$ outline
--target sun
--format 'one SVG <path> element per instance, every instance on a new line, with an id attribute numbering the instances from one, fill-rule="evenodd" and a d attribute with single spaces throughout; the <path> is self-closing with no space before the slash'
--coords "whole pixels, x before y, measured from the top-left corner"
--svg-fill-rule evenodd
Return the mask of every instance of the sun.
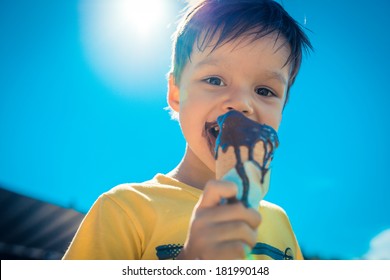
<path id="1" fill-rule="evenodd" d="M 100 19 L 106 24 L 107 29 L 112 31 L 126 33 L 126 32 L 130 33 L 134 36 L 145 39 L 150 36 L 153 31 L 159 27 L 159 25 L 163 24 L 168 13 L 167 8 L 167 1 L 159 0 L 144 0 L 140 1 L 128 0 L 109 0 L 105 2 L 104 9 L 100 15 Z"/>
<path id="2" fill-rule="evenodd" d="M 172 27 L 176 21 L 177 9 L 177 3 L 171 0 L 83 0 L 79 6 L 81 39 L 87 60 L 101 79 L 114 88 L 125 88 L 128 92 L 136 81 L 147 78 L 152 68 L 158 67 L 164 54 L 169 58 L 170 48 L 170 37 L 172 33 Z"/>

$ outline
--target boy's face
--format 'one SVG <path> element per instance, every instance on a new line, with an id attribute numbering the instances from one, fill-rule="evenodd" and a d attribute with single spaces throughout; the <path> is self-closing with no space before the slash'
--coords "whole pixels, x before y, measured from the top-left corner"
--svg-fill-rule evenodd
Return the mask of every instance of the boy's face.
<path id="1" fill-rule="evenodd" d="M 282 116 L 282 112 L 286 96 L 290 71 L 290 65 L 285 65 L 290 52 L 288 45 L 281 47 L 284 42 L 282 36 L 276 41 L 276 35 L 270 35 L 252 42 L 246 36 L 222 45 L 212 51 L 212 46 L 214 42 L 202 52 L 195 46 L 190 59 L 184 68 L 182 73 L 180 85 L 175 85 L 171 76 L 169 85 L 168 100 L 173 110 L 178 111 L 180 125 L 188 146 L 187 152 L 192 153 L 197 159 L 197 164 L 203 164 L 215 173 L 214 147 L 216 137 L 207 129 L 216 121 L 217 117 L 233 109 L 243 112 L 247 117 L 260 123 L 264 123 L 278 130 Z"/>

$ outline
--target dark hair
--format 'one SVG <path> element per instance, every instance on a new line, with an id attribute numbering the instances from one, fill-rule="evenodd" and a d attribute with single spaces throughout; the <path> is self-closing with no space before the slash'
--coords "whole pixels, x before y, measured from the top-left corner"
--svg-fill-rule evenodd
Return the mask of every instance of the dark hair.
<path id="1" fill-rule="evenodd" d="M 172 73 L 176 84 L 180 84 L 181 75 L 184 67 L 189 60 L 195 43 L 199 50 L 203 51 L 217 35 L 219 36 L 213 48 L 213 50 L 222 44 L 232 41 L 242 36 L 252 36 L 254 41 L 272 33 L 276 33 L 278 39 L 281 34 L 290 46 L 291 52 L 285 64 L 291 63 L 291 72 L 287 94 L 291 86 L 294 82 L 301 64 L 303 50 L 307 51 L 312 49 L 311 43 L 299 24 L 288 14 L 280 4 L 272 0 L 203 0 L 195 6 L 189 6 L 187 12 L 178 27 L 173 39 Z"/>

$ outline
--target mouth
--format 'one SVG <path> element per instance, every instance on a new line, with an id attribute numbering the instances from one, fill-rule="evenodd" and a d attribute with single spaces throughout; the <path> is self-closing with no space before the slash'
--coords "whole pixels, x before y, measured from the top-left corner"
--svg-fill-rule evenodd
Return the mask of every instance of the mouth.
<path id="1" fill-rule="evenodd" d="M 215 148 L 216 140 L 219 134 L 220 130 L 220 128 L 216 121 L 212 122 L 206 122 L 204 128 L 204 135 L 208 143 L 208 144 L 210 151 L 214 158 L 215 158 Z"/>

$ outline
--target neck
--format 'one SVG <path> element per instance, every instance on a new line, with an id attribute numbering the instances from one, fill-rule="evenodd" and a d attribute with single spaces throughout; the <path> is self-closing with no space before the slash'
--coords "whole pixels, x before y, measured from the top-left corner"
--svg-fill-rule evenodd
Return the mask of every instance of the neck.
<path id="1" fill-rule="evenodd" d="M 178 166 L 168 173 L 167 175 L 181 182 L 196 188 L 203 190 L 206 183 L 210 180 L 215 178 L 215 173 L 211 170 L 193 153 L 191 149 L 187 146 L 185 154 L 182 159 Z"/>

